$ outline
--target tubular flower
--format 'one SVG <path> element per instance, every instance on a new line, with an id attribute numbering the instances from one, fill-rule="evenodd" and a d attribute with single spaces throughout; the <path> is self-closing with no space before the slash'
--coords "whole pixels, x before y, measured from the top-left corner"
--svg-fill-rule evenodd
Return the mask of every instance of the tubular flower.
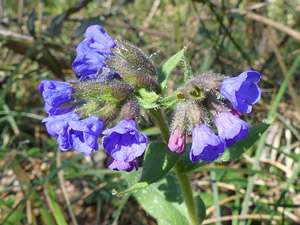
<path id="1" fill-rule="evenodd" d="M 185 152 L 186 148 L 186 133 L 180 134 L 180 132 L 178 128 L 177 127 L 171 136 L 170 136 L 168 144 L 168 149 L 169 147 L 170 151 L 175 152 L 179 154 L 183 154 Z"/>
<path id="2" fill-rule="evenodd" d="M 110 48 L 115 47 L 115 42 L 105 31 L 100 25 L 93 25 L 88 27 L 85 34 L 86 38 L 82 42 L 78 44 L 76 51 L 77 51 L 77 56 L 74 61 L 72 65 L 74 72 L 80 77 L 80 81 L 85 79 L 88 77 L 93 80 L 97 79 L 96 75 L 99 70 L 105 66 L 104 61 L 108 59 L 104 56 L 112 54 Z"/>
<path id="3" fill-rule="evenodd" d="M 114 170 L 121 171 L 125 171 L 129 172 L 133 170 L 134 167 L 137 171 L 138 169 L 138 165 L 136 160 L 134 159 L 133 161 L 127 162 L 118 161 L 113 158 L 112 157 L 109 161 L 108 166 L 109 169 Z"/>
<path id="4" fill-rule="evenodd" d="M 225 141 L 226 145 L 226 147 L 231 147 L 235 144 L 237 140 L 241 140 L 247 137 L 249 128 L 249 125 L 244 121 L 235 116 L 229 112 L 220 112 L 216 118 L 214 119 L 218 132 L 219 137 Z"/>
<path id="5" fill-rule="evenodd" d="M 199 125 L 201 126 L 196 127 L 193 129 L 192 138 L 192 145 L 190 153 L 190 158 L 192 162 L 196 162 L 200 159 L 206 161 L 212 161 L 218 158 L 218 156 L 224 152 L 225 148 L 225 144 L 221 138 L 216 135 L 215 134 L 209 127 L 203 124 Z"/>
<path id="6" fill-rule="evenodd" d="M 69 87 L 71 84 L 67 82 L 57 81 L 53 81 L 45 80 L 40 83 L 39 87 L 39 91 L 42 95 L 44 99 L 45 103 L 45 108 L 46 112 L 50 115 L 54 115 L 55 114 L 58 107 L 64 104 L 73 100 L 73 97 L 69 95 L 73 93 L 73 89 Z"/>
<path id="7" fill-rule="evenodd" d="M 73 120 L 69 122 L 68 132 L 70 144 L 71 148 L 79 152 L 83 152 L 86 156 L 90 155 L 94 150 L 98 150 L 98 145 L 97 141 L 103 130 L 104 126 L 103 120 L 99 120 L 97 116 L 91 116 L 87 118 L 82 120 Z"/>
<path id="8" fill-rule="evenodd" d="M 123 162 L 130 162 L 143 154 L 146 148 L 148 140 L 146 135 L 139 133 L 137 126 L 134 120 L 125 120 L 120 121 L 116 126 L 110 129 L 103 131 L 103 135 L 109 135 L 102 138 L 102 142 L 103 146 L 107 153 L 111 155 L 115 160 Z"/>
<path id="9" fill-rule="evenodd" d="M 240 112 L 249 114 L 252 110 L 252 104 L 256 103 L 260 100 L 261 96 L 261 90 L 257 84 L 262 76 L 258 72 L 254 71 L 245 71 L 237 77 L 225 79 L 222 83 L 220 90 L 221 94 L 231 102 L 234 109 L 239 110 Z"/>
<path id="10" fill-rule="evenodd" d="M 91 154 L 92 151 L 98 149 L 98 145 L 97 140 L 101 134 L 104 124 L 101 120 L 98 120 L 96 116 L 89 117 L 83 120 L 79 120 L 79 115 L 70 111 L 66 107 L 59 110 L 57 114 L 46 118 L 41 122 L 45 122 L 47 131 L 51 136 L 56 137 L 59 144 L 59 148 L 63 151 L 67 151 L 71 148 L 79 152 L 83 152 L 86 156 Z"/>
<path id="11" fill-rule="evenodd" d="M 69 122 L 73 120 L 78 120 L 79 116 L 77 113 L 74 113 L 70 111 L 65 113 L 53 115 L 46 118 L 41 121 L 45 122 L 46 128 L 48 133 L 52 136 L 57 138 L 57 141 L 59 145 L 59 147 L 62 151 L 66 151 L 70 149 L 71 147 L 68 132 Z"/>

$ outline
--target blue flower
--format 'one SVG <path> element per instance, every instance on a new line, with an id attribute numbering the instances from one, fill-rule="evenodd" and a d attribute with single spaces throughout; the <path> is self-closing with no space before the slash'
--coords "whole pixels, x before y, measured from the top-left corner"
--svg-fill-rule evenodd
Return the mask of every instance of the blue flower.
<path id="1" fill-rule="evenodd" d="M 58 107 L 64 104 L 73 100 L 73 97 L 69 95 L 73 93 L 73 89 L 70 87 L 70 83 L 66 82 L 58 81 L 53 81 L 45 80 L 40 83 L 39 87 L 39 91 L 42 95 L 44 99 L 45 103 L 45 108 L 46 112 L 50 115 L 54 115 Z"/>
<path id="2" fill-rule="evenodd" d="M 190 158 L 192 162 L 196 162 L 200 159 L 206 161 L 212 161 L 218 158 L 218 156 L 224 152 L 225 148 L 225 144 L 221 138 L 216 135 L 215 134 L 209 127 L 203 124 L 199 125 L 201 126 L 196 127 L 193 129 L 192 138 L 192 145 L 190 153 Z"/>
<path id="3" fill-rule="evenodd" d="M 169 139 L 168 146 L 169 150 L 173 152 L 175 152 L 179 154 L 183 154 L 185 152 L 186 148 L 186 133 L 180 134 L 180 132 L 178 128 L 176 128 L 174 132 L 172 134 Z"/>
<path id="4" fill-rule="evenodd" d="M 59 147 L 62 151 L 66 151 L 72 148 L 79 152 L 83 152 L 86 156 L 91 154 L 93 150 L 98 150 L 98 145 L 97 141 L 104 127 L 104 124 L 102 120 L 98 120 L 97 116 L 92 116 L 82 120 L 79 120 L 79 114 L 71 112 L 69 107 L 65 107 L 57 110 L 57 113 L 42 120 L 42 122 L 45 122 L 47 131 L 51 136 L 56 137 Z"/>
<path id="5" fill-rule="evenodd" d="M 112 54 L 110 48 L 115 47 L 115 42 L 105 31 L 100 25 L 93 25 L 88 27 L 85 34 L 86 38 L 78 45 L 76 50 L 77 52 L 77 56 L 74 61 L 72 65 L 74 71 L 77 75 L 81 76 L 80 80 L 84 80 L 88 77 L 95 81 L 98 70 L 105 66 L 104 61 L 108 59 L 104 56 L 106 55 Z"/>
<path id="6" fill-rule="evenodd" d="M 98 150 L 98 143 L 97 141 L 103 130 L 104 126 L 103 120 L 99 120 L 97 116 L 90 116 L 90 117 L 80 120 L 73 120 L 69 122 L 68 132 L 70 144 L 73 149 L 79 152 L 83 152 L 86 156 L 90 155 L 94 150 Z"/>
<path id="7" fill-rule="evenodd" d="M 45 122 L 46 128 L 48 133 L 52 136 L 57 138 L 57 141 L 59 145 L 59 147 L 62 151 L 66 151 L 70 149 L 71 147 L 69 139 L 68 129 L 69 127 L 69 122 L 73 120 L 77 120 L 79 119 L 79 115 L 70 111 L 69 112 L 61 111 L 63 112 L 58 112 L 58 114 L 51 116 L 48 117 L 42 120 L 42 122 Z"/>
<path id="8" fill-rule="evenodd" d="M 231 102 L 234 109 L 238 110 L 243 113 L 250 113 L 252 110 L 252 104 L 256 103 L 260 100 L 261 96 L 261 90 L 257 84 L 262 76 L 258 72 L 254 71 L 245 71 L 237 77 L 225 79 L 222 83 L 220 90 L 221 94 Z"/>
<path id="9" fill-rule="evenodd" d="M 215 122 L 218 132 L 219 137 L 223 139 L 226 143 L 226 147 L 231 147 L 235 144 L 237 140 L 241 140 L 247 137 L 249 128 L 249 126 L 246 122 L 235 116 L 229 112 L 220 112 L 216 118 L 215 117 Z"/>
<path id="10" fill-rule="evenodd" d="M 139 133 L 137 126 L 134 120 L 125 120 L 120 121 L 116 126 L 110 129 L 103 131 L 103 135 L 109 135 L 102 138 L 102 142 L 103 146 L 107 153 L 111 155 L 115 160 L 123 162 L 130 162 L 143 154 L 146 148 L 148 141 L 147 136 L 143 134 Z"/>
<path id="11" fill-rule="evenodd" d="M 135 160 L 128 162 L 124 162 L 118 161 L 113 158 L 112 157 L 109 161 L 108 166 L 109 169 L 114 170 L 121 171 L 125 171 L 129 172 L 133 170 L 134 167 L 137 171 L 138 169 L 138 165 L 136 160 Z"/>

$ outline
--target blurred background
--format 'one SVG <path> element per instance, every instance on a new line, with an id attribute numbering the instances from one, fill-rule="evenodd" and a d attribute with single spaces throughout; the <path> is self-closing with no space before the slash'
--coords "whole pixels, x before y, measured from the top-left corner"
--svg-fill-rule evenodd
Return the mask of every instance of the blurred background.
<path id="1" fill-rule="evenodd" d="M 76 46 L 84 37 L 85 28 L 93 24 L 100 24 L 114 39 L 125 39 L 135 44 L 148 54 L 158 68 L 171 56 L 186 46 L 186 55 L 190 61 L 193 72 L 197 75 L 208 71 L 235 76 L 246 70 L 253 69 L 262 74 L 260 85 L 262 89 L 262 100 L 254 106 L 253 113 L 245 118 L 252 126 L 266 119 L 271 109 L 277 111 L 277 117 L 262 142 L 263 150 L 260 156 L 256 156 L 257 143 L 239 159 L 212 167 L 208 165 L 198 169 L 191 174 L 192 184 L 206 204 L 206 219 L 203 224 L 238 224 L 242 203 L 245 198 L 249 176 L 255 176 L 253 190 L 249 194 L 247 216 L 249 224 L 300 224 L 300 182 L 299 178 L 300 154 L 300 106 L 299 102 L 300 86 L 300 60 L 300 0 L 275 0 L 265 1 L 223 0 L 205 1 L 155 0 L 151 1 L 135 0 L 105 0 L 101 1 L 83 0 L 74 1 L 58 0 L 0 0 L 0 180 L 0 224 L 156 224 L 155 220 L 142 209 L 131 195 L 118 197 L 112 195 L 113 187 L 123 191 L 128 185 L 119 172 L 106 170 L 108 157 L 101 148 L 88 157 L 73 151 L 63 152 L 57 151 L 57 141 L 47 133 L 41 120 L 46 117 L 43 100 L 37 89 L 41 80 L 74 80 L 78 78 L 72 71 L 71 64 L 76 55 Z M 181 64 L 172 73 L 168 88 L 170 94 L 184 78 Z M 213 202 L 213 186 L 218 188 L 218 203 Z M 287 76 L 290 78 L 286 89 L 279 89 Z M 284 95 L 278 104 L 276 96 L 280 94 Z M 216 182 L 212 185 L 212 172 Z M 153 139 L 161 138 L 154 133 Z M 255 165 L 256 160 L 260 163 Z"/>

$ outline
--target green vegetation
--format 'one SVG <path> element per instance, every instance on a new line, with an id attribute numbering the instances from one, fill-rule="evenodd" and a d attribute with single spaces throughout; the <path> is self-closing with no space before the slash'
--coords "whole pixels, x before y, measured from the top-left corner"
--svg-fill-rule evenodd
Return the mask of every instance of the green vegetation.
<path id="1" fill-rule="evenodd" d="M 246 1 L 156 0 L 152 1 L 134 0 L 115 0 L 99 1 L 83 0 L 78 2 L 57 0 L 51 1 L 0 0 L 0 192 L 0 224 L 50 224 L 168 224 L 161 220 L 157 221 L 147 213 L 158 210 L 151 208 L 145 212 L 137 201 L 143 206 L 142 194 L 118 196 L 113 195 L 113 189 L 119 191 L 126 190 L 129 183 L 133 185 L 136 178 L 131 175 L 106 169 L 108 157 L 102 148 L 87 158 L 75 151 L 59 152 L 56 140 L 49 135 L 41 121 L 45 117 L 44 102 L 38 91 L 39 83 L 43 80 L 76 80 L 77 76 L 72 71 L 71 64 L 76 55 L 76 45 L 82 40 L 86 28 L 92 24 L 100 24 L 113 38 L 128 40 L 150 55 L 158 69 L 171 57 L 185 47 L 185 60 L 169 74 L 169 80 L 161 85 L 167 85 L 166 97 L 184 78 L 185 62 L 189 60 L 191 69 L 197 75 L 208 71 L 235 76 L 248 69 L 257 70 L 262 76 L 261 86 L 263 99 L 253 107 L 253 113 L 245 118 L 251 126 L 275 119 L 270 127 L 255 144 L 238 158 L 228 162 L 209 164 L 199 167 L 191 163 L 185 171 L 190 175 L 193 187 L 200 196 L 197 206 L 203 207 L 202 199 L 206 207 L 206 216 L 202 224 L 226 223 L 239 224 L 300 224 L 300 76 L 300 8 L 299 1 Z M 167 178 L 147 187 L 144 191 L 157 197 L 155 186 L 165 187 L 166 182 L 175 182 L 171 172 Z M 150 138 L 163 140 L 157 126 L 143 130 Z M 178 218 L 187 223 L 187 219 L 179 216 L 183 205 L 178 205 L 171 210 L 178 211 Z M 140 125 L 146 129 L 144 122 L 153 120 L 146 114 Z M 171 95 L 168 105 L 171 109 L 175 103 Z"/>

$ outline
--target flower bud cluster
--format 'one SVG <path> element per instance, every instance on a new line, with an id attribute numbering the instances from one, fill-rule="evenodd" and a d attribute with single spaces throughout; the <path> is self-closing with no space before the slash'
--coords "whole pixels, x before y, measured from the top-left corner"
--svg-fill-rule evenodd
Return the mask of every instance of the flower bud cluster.
<path id="1" fill-rule="evenodd" d="M 55 81 L 42 81 L 39 87 L 39 91 L 43 96 L 45 103 L 45 109 L 49 115 L 44 121 L 48 132 L 51 136 L 56 137 L 59 144 L 59 148 L 63 151 L 67 151 L 71 148 L 79 152 L 83 152 L 86 156 L 99 148 L 98 143 L 98 139 L 102 134 L 102 144 L 107 153 L 111 155 L 108 168 L 116 170 L 121 170 L 130 171 L 134 168 L 138 168 L 136 158 L 142 155 L 146 148 L 148 141 L 147 136 L 139 132 L 136 122 L 140 114 L 140 110 L 136 98 L 139 89 L 154 90 L 159 87 L 157 80 L 157 74 L 154 66 L 150 59 L 139 49 L 128 42 L 115 40 L 108 35 L 100 25 L 94 25 L 87 28 L 85 38 L 77 47 L 77 56 L 72 65 L 74 72 L 80 77 L 78 81 L 67 82 Z M 115 127 L 104 130 L 104 128 L 110 125 L 116 118 L 119 121 Z"/>
<path id="2" fill-rule="evenodd" d="M 190 161 L 195 162 L 199 160 L 212 161 L 216 159 L 224 152 L 226 147 L 231 147 L 239 140 L 246 138 L 248 134 L 249 126 L 246 122 L 240 119 L 242 113 L 250 113 L 252 110 L 252 105 L 258 102 L 261 97 L 261 91 L 257 83 L 259 82 L 261 75 L 255 71 L 245 71 L 237 77 L 231 78 L 216 74 L 211 73 L 198 76 L 188 81 L 183 88 L 181 88 L 176 92 L 177 99 L 181 101 L 177 106 L 174 113 L 171 130 L 171 134 L 168 145 L 169 149 L 174 152 L 181 154 L 185 152 L 186 138 L 187 134 L 192 134 L 192 145 L 190 153 Z M 218 133 L 217 136 L 211 128 L 215 126 Z"/>

